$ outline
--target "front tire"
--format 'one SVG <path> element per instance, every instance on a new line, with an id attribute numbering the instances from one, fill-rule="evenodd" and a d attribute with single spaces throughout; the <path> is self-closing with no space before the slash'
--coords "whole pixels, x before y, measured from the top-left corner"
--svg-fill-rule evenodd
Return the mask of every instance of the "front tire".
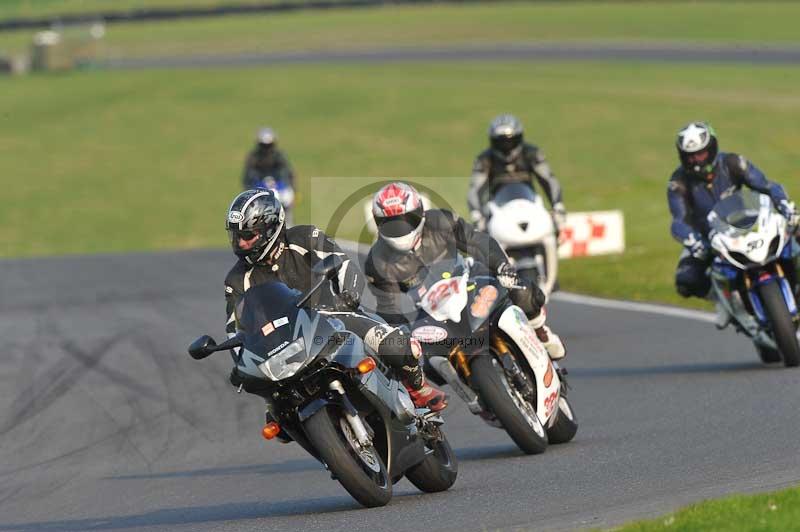
<path id="1" fill-rule="evenodd" d="M 474 357 L 471 364 L 472 375 L 471 379 L 482 401 L 495 415 L 499 420 L 508 434 L 521 450 L 528 454 L 539 454 L 545 451 L 548 442 L 547 435 L 536 414 L 534 406 L 520 397 L 513 397 L 515 390 L 512 384 L 508 382 L 505 373 L 495 357 L 487 354 Z"/>
<path id="2" fill-rule="evenodd" d="M 343 414 L 330 407 L 323 407 L 304 422 L 304 427 L 309 439 L 327 465 L 329 470 L 354 499 L 366 507 L 377 507 L 386 505 L 392 499 L 392 484 L 382 459 L 373 447 L 359 452 L 351 440 L 355 438 L 351 433 L 349 436 L 345 433 L 352 430 Z"/>
<path id="3" fill-rule="evenodd" d="M 565 395 L 560 395 L 558 403 L 558 410 L 556 420 L 552 427 L 547 430 L 548 437 L 550 444 L 557 444 L 569 442 L 573 439 L 577 431 L 578 427 L 577 419 L 572 408 L 570 403 Z"/>
<path id="4" fill-rule="evenodd" d="M 783 361 L 780 354 L 776 349 L 774 349 L 756 344 L 754 344 L 757 352 L 762 362 L 768 364 L 775 363 Z"/>
<path id="5" fill-rule="evenodd" d="M 406 471 L 406 476 L 411 483 L 423 492 L 433 493 L 447 490 L 453 485 L 457 477 L 458 465 L 456 457 L 444 435 L 441 440 L 427 442 L 426 447 L 432 451 L 422 462 Z"/>
<path id="6" fill-rule="evenodd" d="M 773 332 L 774 337 L 785 366 L 794 367 L 800 365 L 800 348 L 796 335 L 796 328 L 783 297 L 779 284 L 774 281 L 760 286 L 758 290 L 765 313 Z"/>

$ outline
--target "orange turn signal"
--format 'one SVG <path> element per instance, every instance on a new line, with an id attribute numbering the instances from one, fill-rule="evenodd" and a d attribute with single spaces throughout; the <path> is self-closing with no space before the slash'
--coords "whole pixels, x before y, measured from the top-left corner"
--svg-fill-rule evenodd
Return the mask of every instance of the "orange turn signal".
<path id="1" fill-rule="evenodd" d="M 362 374 L 365 374 L 370 372 L 376 368 L 376 364 L 375 360 L 371 357 L 367 357 L 359 362 L 357 366 L 357 370 Z"/>
<path id="2" fill-rule="evenodd" d="M 276 437 L 280 432 L 280 427 L 277 423 L 273 422 L 269 422 L 263 427 L 262 431 L 262 435 L 265 439 L 270 440 Z"/>

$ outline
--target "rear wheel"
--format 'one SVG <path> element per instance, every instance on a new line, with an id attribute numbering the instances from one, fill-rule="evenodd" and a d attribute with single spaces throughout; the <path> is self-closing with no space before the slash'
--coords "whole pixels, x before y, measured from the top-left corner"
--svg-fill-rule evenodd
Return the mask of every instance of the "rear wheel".
<path id="1" fill-rule="evenodd" d="M 556 420 L 553 426 L 547 429 L 548 439 L 551 444 L 565 443 L 571 441 L 574 437 L 578 428 L 578 423 L 571 406 L 566 396 L 561 394 L 558 403 L 558 410 Z"/>
<path id="2" fill-rule="evenodd" d="M 326 407 L 321 409 L 304 422 L 304 427 L 309 439 L 319 453 L 331 472 L 340 483 L 358 502 L 367 507 L 385 506 L 392 498 L 392 484 L 383 461 L 373 445 L 363 446 L 359 444 L 349 423 L 342 413 L 330 407 Z"/>
<path id="3" fill-rule="evenodd" d="M 471 378 L 483 403 L 492 411 L 502 424 L 508 434 L 521 450 L 528 454 L 538 454 L 544 452 L 547 446 L 547 435 L 529 398 L 525 398 L 508 379 L 502 367 L 494 356 L 488 355 L 480 355 L 473 358 L 471 365 L 472 374 Z"/>
<path id="4" fill-rule="evenodd" d="M 406 471 L 406 476 L 412 484 L 422 491 L 430 493 L 444 491 L 450 488 L 456 480 L 458 469 L 457 459 L 443 433 L 441 439 L 425 442 L 428 453 L 425 459 L 419 464 Z"/>
<path id="5" fill-rule="evenodd" d="M 778 349 L 786 367 L 791 367 L 800 365 L 800 348 L 796 334 L 796 328 L 781 291 L 779 284 L 774 281 L 760 286 L 758 290 L 765 313 L 771 326 Z"/>

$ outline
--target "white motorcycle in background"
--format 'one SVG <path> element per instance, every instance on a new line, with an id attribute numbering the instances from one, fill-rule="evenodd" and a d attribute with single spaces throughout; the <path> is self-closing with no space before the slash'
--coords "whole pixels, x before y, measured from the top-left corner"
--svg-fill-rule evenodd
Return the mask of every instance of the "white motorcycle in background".
<path id="1" fill-rule="evenodd" d="M 547 296 L 552 293 L 556 282 L 558 270 L 558 238 L 553 220 L 540 195 L 537 195 L 530 185 L 522 183 L 503 184 L 496 189 L 491 199 L 484 207 L 484 214 L 488 219 L 487 232 L 501 244 L 521 275 L 535 282 Z"/>
<path id="2" fill-rule="evenodd" d="M 786 218 L 776 210 L 769 196 L 747 189 L 740 189 L 716 203 L 707 218 L 710 225 L 711 245 L 716 255 L 711 268 L 712 289 L 717 299 L 731 315 L 736 329 L 751 338 L 763 362 L 782 362 L 787 366 L 797 366 L 800 362 L 800 346 L 796 335 L 799 316 L 795 297 L 796 286 L 793 243 Z"/>

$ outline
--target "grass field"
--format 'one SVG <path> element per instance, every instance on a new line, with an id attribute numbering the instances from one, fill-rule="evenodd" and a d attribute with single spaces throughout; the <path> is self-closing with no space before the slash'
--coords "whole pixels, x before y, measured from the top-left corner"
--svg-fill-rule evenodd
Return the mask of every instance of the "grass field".
<path id="1" fill-rule="evenodd" d="M 6 256 L 181 248 L 225 245 L 222 216 L 239 183 L 240 165 L 257 126 L 265 122 L 274 125 L 302 177 L 299 219 L 326 226 L 337 205 L 364 180 L 315 182 L 311 191 L 309 176 L 464 176 L 458 180 L 438 179 L 429 182 L 455 206 L 463 208 L 471 159 L 483 146 L 486 122 L 499 111 L 512 110 L 522 116 L 532 139 L 544 147 L 564 185 L 566 204 L 571 210 L 622 208 L 627 216 L 628 251 L 623 256 L 564 262 L 562 280 L 565 289 L 619 297 L 675 302 L 671 278 L 679 246 L 669 238 L 664 185 L 677 160 L 672 143 L 675 130 L 689 119 L 707 118 L 717 126 L 723 148 L 744 152 L 797 196 L 800 104 L 800 69 L 697 65 L 481 63 L 443 64 L 433 63 L 381 66 L 286 66 L 255 69 L 76 73 L 0 80 L 5 104 L 0 122 L 0 171 L 4 184 L 4 204 L 0 214 L 0 251 Z M 359 237 L 361 217 L 354 215 L 345 220 L 340 236 Z"/>
<path id="2" fill-rule="evenodd" d="M 707 501 L 692 505 L 675 513 L 652 520 L 633 523 L 614 530 L 618 532 L 655 532 L 659 531 L 682 532 L 705 530 L 705 531 L 726 532 L 784 531 L 797 530 L 800 519 L 800 489 L 793 488 L 772 493 L 746 496 L 737 496 L 711 501 Z"/>
<path id="3" fill-rule="evenodd" d="M 136 56 L 344 49 L 404 46 L 444 45 L 564 40 L 601 40 L 619 42 L 653 41 L 696 42 L 746 42 L 757 44 L 800 42 L 796 25 L 800 17 L 800 3 L 770 2 L 664 2 L 628 3 L 546 2 L 384 7 L 368 9 L 239 16 L 179 21 L 110 25 L 99 53 L 101 57 Z M 25 51 L 31 39 L 32 31 L 0 32 L 0 52 L 20 53 Z M 55 5 L 96 5 L 102 2 L 69 3 L 65 0 Z M 119 5 L 132 5 L 134 0 L 128 0 Z"/>

